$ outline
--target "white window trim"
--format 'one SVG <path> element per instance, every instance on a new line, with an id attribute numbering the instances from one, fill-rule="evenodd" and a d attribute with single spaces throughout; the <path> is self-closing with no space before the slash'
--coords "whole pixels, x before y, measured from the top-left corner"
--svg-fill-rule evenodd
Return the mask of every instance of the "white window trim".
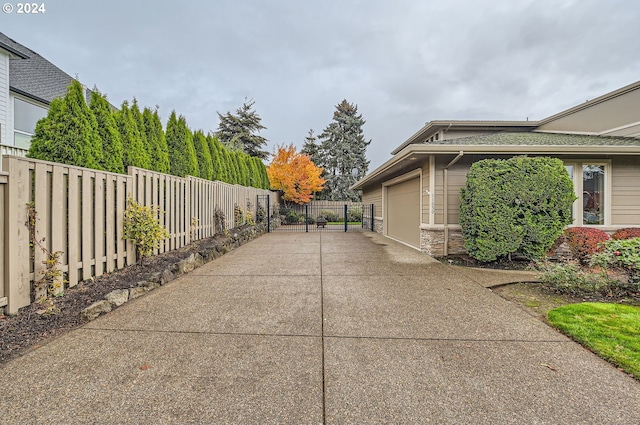
<path id="1" fill-rule="evenodd" d="M 572 226 L 604 227 L 611 226 L 611 201 L 612 193 L 611 170 L 611 160 L 593 159 L 581 159 L 579 160 L 568 160 L 564 161 L 564 165 L 570 165 L 574 167 L 573 183 L 574 187 L 574 192 L 577 198 L 573 205 L 573 212 L 574 222 Z M 604 224 L 591 224 L 585 225 L 583 222 L 583 200 L 582 196 L 583 190 L 583 165 L 591 165 L 604 166 L 604 181 L 605 193 L 604 200 L 605 204 L 604 211 Z"/>

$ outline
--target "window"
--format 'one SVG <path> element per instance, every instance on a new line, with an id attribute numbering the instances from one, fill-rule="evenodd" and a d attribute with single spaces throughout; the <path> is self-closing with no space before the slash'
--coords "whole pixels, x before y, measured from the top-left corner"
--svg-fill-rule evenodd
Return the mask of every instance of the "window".
<path id="1" fill-rule="evenodd" d="M 583 215 L 583 224 L 587 225 L 605 225 L 605 213 L 604 209 L 605 205 L 605 169 L 604 165 L 590 164 L 583 164 L 583 169 L 582 178 L 583 182 L 582 193 Z"/>
<path id="2" fill-rule="evenodd" d="M 607 187 L 608 183 L 609 164 L 604 162 L 590 161 L 566 163 L 565 166 L 574 184 L 575 193 L 578 199 L 574 203 L 572 214 L 575 225 L 584 225 L 588 226 L 608 224 L 609 219 L 607 211 L 608 209 L 608 199 L 609 195 Z"/>
<path id="3" fill-rule="evenodd" d="M 48 112 L 46 108 L 37 105 L 18 98 L 14 98 L 14 145 L 17 147 L 28 149 L 30 145 L 30 140 L 34 133 L 37 122 L 42 118 L 46 117 Z"/>

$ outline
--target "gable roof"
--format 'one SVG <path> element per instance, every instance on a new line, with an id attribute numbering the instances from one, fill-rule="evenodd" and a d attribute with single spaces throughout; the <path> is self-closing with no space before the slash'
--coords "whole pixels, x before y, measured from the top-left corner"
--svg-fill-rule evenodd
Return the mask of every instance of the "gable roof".
<path id="1" fill-rule="evenodd" d="M 0 47 L 12 53 L 9 66 L 9 82 L 10 90 L 46 104 L 50 103 L 54 98 L 64 96 L 68 86 L 73 78 L 40 55 L 1 33 L 0 34 Z"/>

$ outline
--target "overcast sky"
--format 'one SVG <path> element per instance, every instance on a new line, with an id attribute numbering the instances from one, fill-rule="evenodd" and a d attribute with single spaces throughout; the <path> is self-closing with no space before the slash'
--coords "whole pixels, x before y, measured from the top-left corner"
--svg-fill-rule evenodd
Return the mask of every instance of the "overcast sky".
<path id="1" fill-rule="evenodd" d="M 115 106 L 136 96 L 141 106 L 159 106 L 164 123 L 172 109 L 185 116 L 192 129 L 215 130 L 219 124 L 216 112 L 236 111 L 246 97 L 255 100 L 255 109 L 268 129 L 260 133 L 269 140 L 269 152 L 276 144 L 291 143 L 301 147 L 310 128 L 319 134 L 331 121 L 335 106 L 344 99 L 357 105 L 365 120 L 364 136 L 372 141 L 367 153 L 372 169 L 391 157 L 389 152 L 431 120 L 471 119 L 537 120 L 628 84 L 640 80 L 640 2 L 629 0 L 555 0 L 545 1 L 495 0 L 319 0 L 203 0 L 169 1 L 103 0 L 46 0 L 43 15 L 0 14 L 0 31 L 35 51 L 91 88 L 95 84 Z"/>

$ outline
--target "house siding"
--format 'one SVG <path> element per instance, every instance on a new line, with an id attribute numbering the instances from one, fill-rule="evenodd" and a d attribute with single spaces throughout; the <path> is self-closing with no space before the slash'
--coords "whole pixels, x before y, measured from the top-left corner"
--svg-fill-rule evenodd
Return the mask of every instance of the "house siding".
<path id="1" fill-rule="evenodd" d="M 9 140 L 9 129 L 10 125 L 9 103 L 10 99 L 9 90 L 9 56 L 5 52 L 0 50 L 0 128 L 0 144 L 12 144 Z"/>
<path id="2" fill-rule="evenodd" d="M 613 159 L 611 169 L 612 188 L 611 201 L 611 224 L 619 226 L 623 225 L 636 226 L 640 225 L 640 156 L 630 156 L 626 157 L 617 157 Z"/>
<path id="3" fill-rule="evenodd" d="M 591 106 L 587 108 L 556 119 L 540 126 L 537 130 L 544 131 L 570 132 L 575 131 L 606 135 L 633 136 L 639 132 L 637 125 L 640 120 L 640 113 L 637 108 L 640 103 L 640 90 L 634 90 L 600 103 Z M 629 128 L 626 130 L 618 128 L 623 127 Z"/>

